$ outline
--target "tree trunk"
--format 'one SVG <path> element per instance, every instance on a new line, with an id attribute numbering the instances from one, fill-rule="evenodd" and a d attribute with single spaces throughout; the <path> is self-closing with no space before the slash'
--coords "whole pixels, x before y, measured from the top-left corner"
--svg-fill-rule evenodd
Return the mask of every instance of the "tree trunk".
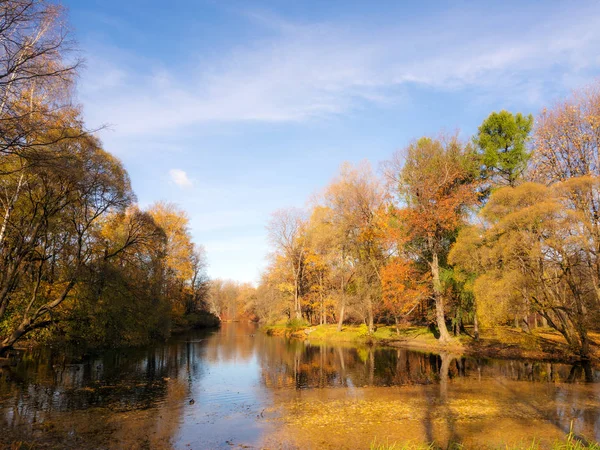
<path id="1" fill-rule="evenodd" d="M 294 300 L 294 312 L 295 318 L 300 320 L 302 319 L 302 315 L 300 306 L 298 288 L 298 281 L 297 279 L 295 283 Z"/>
<path id="2" fill-rule="evenodd" d="M 477 312 L 475 309 L 474 318 L 474 336 L 475 340 L 479 340 L 479 330 L 478 323 Z"/>
<path id="3" fill-rule="evenodd" d="M 3 356 L 8 350 L 12 349 L 13 345 L 24 335 L 27 333 L 30 324 L 28 320 L 21 323 L 13 332 L 9 337 L 5 338 L 0 345 L 0 356 Z"/>
<path id="4" fill-rule="evenodd" d="M 23 183 L 24 177 L 23 171 L 20 175 L 18 183 L 14 194 L 11 198 L 7 206 L 3 220 L 2 225 L 0 228 L 0 248 L 2 248 L 7 228 L 8 223 L 15 204 L 19 196 L 20 191 Z"/>
<path id="5" fill-rule="evenodd" d="M 374 331 L 374 320 L 373 305 L 372 300 L 370 295 L 368 295 L 367 304 L 368 309 L 367 313 L 368 317 L 368 324 L 367 322 L 369 334 L 372 334 Z"/>
<path id="6" fill-rule="evenodd" d="M 319 289 L 320 295 L 320 325 L 322 325 L 326 322 L 325 315 L 324 303 L 323 290 L 323 275 L 321 274 L 319 279 L 320 283 L 320 291 Z"/>
<path id="7" fill-rule="evenodd" d="M 458 336 L 460 334 L 462 322 L 460 308 L 458 308 L 455 315 L 453 331 L 454 332 L 454 336 Z"/>
<path id="8" fill-rule="evenodd" d="M 442 288 L 439 271 L 439 262 L 437 253 L 433 252 L 431 267 L 433 282 L 433 286 L 435 302 L 436 316 L 436 321 L 440 335 L 439 340 L 444 343 L 448 342 L 450 339 L 450 335 L 446 326 L 444 312 L 444 302 Z"/>
<path id="9" fill-rule="evenodd" d="M 579 326 L 577 331 L 579 336 L 580 344 L 580 351 L 579 353 L 582 359 L 587 360 L 590 356 L 590 346 L 589 337 L 587 331 L 584 326 Z"/>
<path id="10" fill-rule="evenodd" d="M 448 396 L 448 391 L 449 369 L 450 365 L 454 358 L 453 356 L 445 352 L 440 353 L 441 363 L 439 375 L 440 379 L 440 399 L 443 405 L 446 403 Z"/>
<path id="11" fill-rule="evenodd" d="M 400 332 L 399 325 L 398 317 L 396 316 L 394 316 L 395 322 L 395 327 L 397 336 L 400 336 Z"/>
<path id="12" fill-rule="evenodd" d="M 346 302 L 345 295 L 342 295 L 340 314 L 338 321 L 337 331 L 340 332 L 342 331 L 342 325 L 343 325 Z"/>
<path id="13" fill-rule="evenodd" d="M 341 333 L 342 329 L 346 304 L 345 288 L 345 284 L 343 276 L 342 275 L 341 290 L 340 288 L 341 296 L 341 302 L 340 315 L 338 321 L 337 331 Z"/>
<path id="14" fill-rule="evenodd" d="M 66 298 L 75 284 L 75 280 L 73 278 L 67 285 L 59 297 L 53 301 L 42 306 L 31 316 L 29 316 L 29 311 L 36 297 L 34 296 L 29 306 L 24 313 L 23 318 L 18 327 L 14 329 L 10 336 L 4 339 L 0 345 L 0 356 L 10 349 L 21 338 L 26 334 L 35 329 L 43 326 L 49 322 L 36 322 L 42 317 L 61 304 Z"/>

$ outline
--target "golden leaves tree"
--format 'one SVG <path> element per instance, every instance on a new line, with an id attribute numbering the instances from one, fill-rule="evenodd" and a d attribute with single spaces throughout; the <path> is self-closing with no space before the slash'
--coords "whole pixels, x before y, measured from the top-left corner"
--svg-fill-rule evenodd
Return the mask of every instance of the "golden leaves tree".
<path id="1" fill-rule="evenodd" d="M 593 226 L 570 199 L 579 191 L 600 193 L 600 178 L 578 177 L 550 186 L 534 183 L 525 183 L 515 188 L 506 187 L 494 192 L 481 212 L 484 223 L 482 227 L 466 230 L 459 236 L 453 256 L 457 265 L 469 268 L 476 260 L 479 265 L 479 275 L 475 282 L 474 289 L 480 317 L 486 326 L 505 322 L 513 315 L 533 311 L 542 315 L 550 326 L 561 333 L 572 350 L 585 359 L 590 353 L 589 329 L 598 319 L 599 292 L 596 288 L 598 279 L 596 251 L 589 245 Z"/>

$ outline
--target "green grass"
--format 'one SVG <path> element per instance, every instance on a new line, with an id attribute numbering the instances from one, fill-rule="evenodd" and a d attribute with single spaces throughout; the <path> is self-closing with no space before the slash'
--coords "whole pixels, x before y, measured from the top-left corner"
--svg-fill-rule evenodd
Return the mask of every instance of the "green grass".
<path id="1" fill-rule="evenodd" d="M 363 343 L 373 342 L 376 343 L 384 343 L 388 341 L 401 340 L 409 340 L 413 342 L 417 341 L 422 343 L 435 344 L 437 341 L 434 335 L 425 327 L 406 327 L 400 329 L 400 335 L 397 335 L 395 327 L 391 326 L 378 326 L 374 333 L 369 335 L 365 325 L 344 325 L 341 331 L 337 331 L 337 324 L 327 324 L 308 328 L 309 333 L 307 339 L 313 341 L 336 342 Z"/>
<path id="2" fill-rule="evenodd" d="M 414 326 L 399 328 L 401 333 L 397 334 L 395 327 L 378 325 L 374 333 L 369 334 L 366 325 L 344 325 L 341 331 L 337 331 L 337 324 L 332 324 L 312 326 L 300 321 L 282 321 L 262 327 L 262 331 L 270 335 L 305 337 L 312 342 L 327 342 L 361 344 L 375 343 L 384 344 L 391 341 L 406 341 L 415 344 L 434 346 L 438 344 L 437 339 L 426 327 L 418 327 Z M 455 342 L 460 345 L 462 337 Z"/>

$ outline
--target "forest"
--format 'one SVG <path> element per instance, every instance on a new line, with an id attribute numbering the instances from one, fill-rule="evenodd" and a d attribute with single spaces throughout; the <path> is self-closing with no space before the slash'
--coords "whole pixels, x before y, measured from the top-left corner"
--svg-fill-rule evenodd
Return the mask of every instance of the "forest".
<path id="1" fill-rule="evenodd" d="M 176 205 L 160 201 L 143 210 L 138 206 L 127 172 L 119 160 L 103 148 L 95 130 L 86 129 L 81 108 L 76 102 L 76 80 L 82 64 L 59 5 L 35 0 L 7 1 L 0 23 L 0 185 L 0 353 L 5 353 L 23 338 L 84 344 L 94 347 L 142 344 L 192 325 L 216 325 L 220 319 L 313 325 L 337 323 L 339 332 L 345 323 L 363 324 L 371 335 L 379 324 L 393 324 L 397 331 L 411 324 L 428 325 L 442 344 L 465 332 L 477 339 L 481 330 L 508 325 L 518 328 L 550 327 L 562 336 L 574 355 L 588 359 L 600 316 L 600 84 L 593 84 L 542 110 L 536 117 L 503 110 L 489 114 L 471 138 L 456 132 L 419 137 L 374 168 L 368 162 L 344 163 L 329 184 L 303 207 L 275 210 L 267 227 L 272 253 L 259 285 L 207 278 L 205 249 L 192 242 L 187 214 Z"/>
<path id="2" fill-rule="evenodd" d="M 55 4 L 33 0 L 3 1 L 0 22 L 0 226 L 0 357 L 23 338 L 96 347 L 143 344 L 153 339 L 167 337 L 172 330 L 193 325 L 216 325 L 219 319 L 207 312 L 206 299 L 208 288 L 204 247 L 192 243 L 187 214 L 172 203 L 157 202 L 145 209 L 139 208 L 126 170 L 118 159 L 102 147 L 93 130 L 87 129 L 83 121 L 81 108 L 75 103 L 76 80 L 82 63 L 65 21 L 63 8 Z"/>
<path id="3" fill-rule="evenodd" d="M 542 110 L 536 117 L 503 110 L 489 114 L 471 138 L 462 138 L 460 133 L 434 135 L 417 138 L 374 169 L 367 161 L 356 164 L 344 163 L 332 181 L 303 209 L 291 208 L 274 211 L 267 228 L 273 252 L 256 292 L 240 289 L 225 306 L 236 315 L 245 315 L 272 324 L 286 319 L 289 327 L 336 323 L 339 332 L 345 323 L 363 324 L 371 335 L 379 324 L 394 324 L 397 331 L 411 324 L 428 325 L 442 344 L 465 332 L 478 340 L 480 330 L 509 325 L 527 331 L 536 327 L 548 327 L 561 335 L 572 353 L 585 360 L 591 356 L 592 334 L 599 330 L 600 312 L 600 85 L 593 84 Z"/>

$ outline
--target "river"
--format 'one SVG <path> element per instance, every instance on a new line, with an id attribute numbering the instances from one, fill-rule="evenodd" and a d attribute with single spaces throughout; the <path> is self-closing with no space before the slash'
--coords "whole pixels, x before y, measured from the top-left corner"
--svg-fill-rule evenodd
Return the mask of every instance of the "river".
<path id="1" fill-rule="evenodd" d="M 219 331 L 199 331 L 172 337 L 168 342 L 141 349 L 111 350 L 90 358 L 72 359 L 48 349 L 28 350 L 14 366 L 3 367 L 0 382 L 0 443 L 6 446 L 19 442 L 39 448 L 115 449 L 296 448 L 368 448 L 372 443 L 433 442 L 445 447 L 452 442 L 463 442 L 467 448 L 496 447 L 503 444 L 528 445 L 535 439 L 544 447 L 572 430 L 587 439 L 600 440 L 600 372 L 589 367 L 523 361 L 465 358 L 449 354 L 432 354 L 401 349 L 319 345 L 263 335 L 251 323 L 224 324 Z"/>

